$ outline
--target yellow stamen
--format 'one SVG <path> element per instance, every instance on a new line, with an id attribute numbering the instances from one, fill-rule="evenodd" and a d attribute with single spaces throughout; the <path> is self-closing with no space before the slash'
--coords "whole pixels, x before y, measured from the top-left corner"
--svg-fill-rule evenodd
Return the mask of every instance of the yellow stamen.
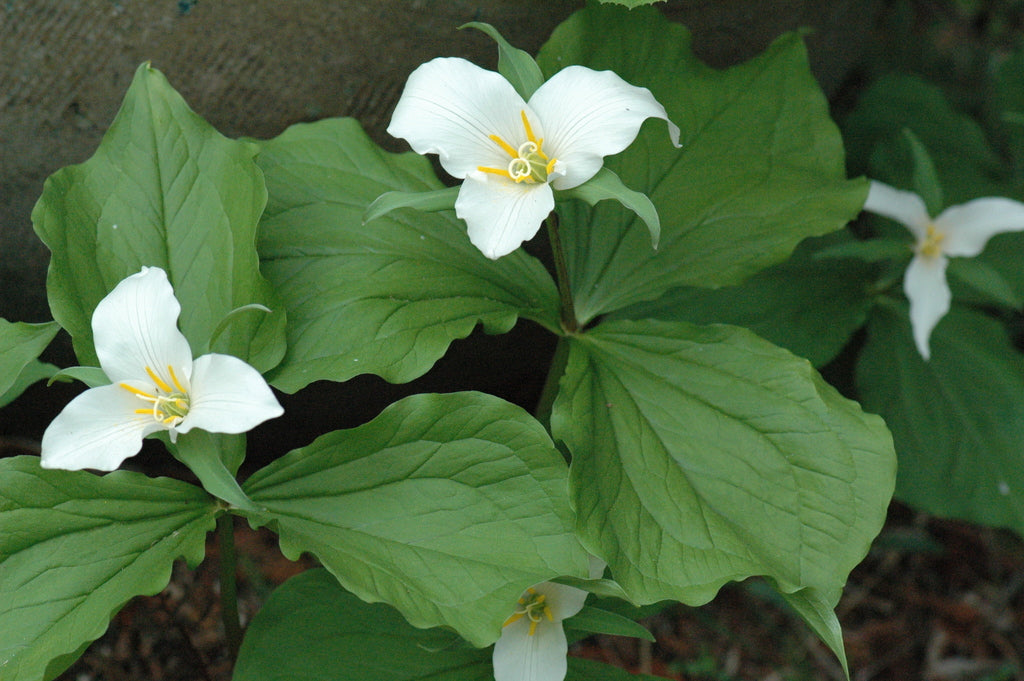
<path id="1" fill-rule="evenodd" d="M 150 401 L 154 401 L 158 398 L 156 396 L 135 388 L 129 385 L 124 383 L 120 383 L 119 386 L 128 391 L 146 400 Z"/>
<path id="2" fill-rule="evenodd" d="M 532 637 L 535 633 L 537 626 L 537 621 L 535 621 L 531 620 L 530 629 L 529 627 L 528 635 Z"/>
<path id="3" fill-rule="evenodd" d="M 518 152 L 515 148 L 500 137 L 500 136 L 491 134 L 489 138 L 496 143 L 507 153 L 512 157 L 518 156 Z"/>
<path id="4" fill-rule="evenodd" d="M 521 118 L 523 123 L 524 129 L 527 135 L 527 139 L 528 139 L 538 145 L 538 151 L 541 145 L 542 141 L 538 141 L 533 132 L 525 112 L 525 110 L 521 110 Z"/>
<path id="5" fill-rule="evenodd" d="M 138 414 L 142 414 L 153 415 L 154 413 L 154 408 L 150 408 L 146 409 L 140 408 L 141 409 L 136 409 L 135 408 L 134 413 Z"/>
<path id="6" fill-rule="evenodd" d="M 505 177 L 509 179 L 514 179 L 509 172 L 505 169 L 499 169 L 479 166 L 477 169 L 482 172 L 496 174 Z"/>
<path id="7" fill-rule="evenodd" d="M 187 394 L 188 392 L 182 385 L 178 379 L 171 365 L 168 365 L 167 368 L 173 383 L 180 393 Z"/>
<path id="8" fill-rule="evenodd" d="M 503 626 L 507 626 L 517 621 L 527 614 L 524 610 L 523 612 L 517 612 L 507 618 L 503 624 Z M 520 604 L 522 604 L 522 600 L 519 600 Z"/>
<path id="9" fill-rule="evenodd" d="M 169 385 L 154 372 L 148 365 L 145 370 L 149 376 L 160 389 L 164 392 L 169 393 L 173 392 L 173 388 Z"/>
<path id="10" fill-rule="evenodd" d="M 941 232 L 931 223 L 927 225 L 925 238 L 919 247 L 920 253 L 926 257 L 933 258 L 940 256 L 942 252 L 941 245 L 947 235 Z"/>

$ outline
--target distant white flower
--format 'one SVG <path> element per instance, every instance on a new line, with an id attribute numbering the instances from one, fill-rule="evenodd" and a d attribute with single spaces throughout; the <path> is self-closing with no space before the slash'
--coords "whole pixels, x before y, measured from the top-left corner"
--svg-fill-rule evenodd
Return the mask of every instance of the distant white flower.
<path id="1" fill-rule="evenodd" d="M 915 254 L 904 276 L 904 290 L 910 303 L 910 318 L 916 347 L 925 360 L 930 358 L 929 338 L 934 328 L 950 308 L 951 294 L 945 275 L 949 256 L 972 257 L 981 253 L 989 239 L 999 233 L 1024 230 L 1024 204 L 1010 199 L 997 197 L 981 198 L 947 208 L 932 220 L 928 214 L 924 201 L 915 193 L 899 190 L 877 181 L 872 181 L 864 209 L 900 222 L 908 228 L 916 239 Z"/>
<path id="2" fill-rule="evenodd" d="M 554 205 L 553 189 L 566 190 L 583 184 L 601 169 L 604 157 L 621 152 L 634 140 L 643 122 L 652 116 L 668 121 L 665 109 L 646 88 L 634 87 L 610 71 L 596 71 L 580 66 L 568 66 L 549 79 L 525 102 L 504 77 L 459 58 L 437 58 L 418 67 L 410 76 L 387 132 L 408 141 L 417 154 L 438 153 L 441 165 L 454 177 L 464 179 L 455 205 L 456 215 L 466 221 L 470 241 L 492 260 L 509 253 L 534 236 Z M 672 142 L 678 145 L 679 129 L 669 121 Z"/>
<path id="3" fill-rule="evenodd" d="M 140 450 L 144 436 L 164 429 L 172 440 L 194 428 L 220 433 L 242 433 L 284 412 L 259 371 L 236 357 L 220 354 L 206 354 L 194 360 L 187 340 L 177 327 L 180 306 L 163 269 L 143 267 L 141 271 L 124 279 L 97 305 L 92 320 L 95 349 L 100 365 L 112 384 L 88 389 L 70 402 L 45 431 L 41 444 L 43 468 L 112 470 Z"/>
<path id="4" fill-rule="evenodd" d="M 514 613 L 505 621 L 501 636 L 495 644 L 493 655 L 495 681 L 563 681 L 567 671 L 567 658 L 568 646 L 562 621 L 580 612 L 588 595 L 584 590 L 551 582 L 543 582 L 527 590 L 519 599 Z M 598 558 L 590 556 L 590 578 L 598 579 L 607 565 Z"/>

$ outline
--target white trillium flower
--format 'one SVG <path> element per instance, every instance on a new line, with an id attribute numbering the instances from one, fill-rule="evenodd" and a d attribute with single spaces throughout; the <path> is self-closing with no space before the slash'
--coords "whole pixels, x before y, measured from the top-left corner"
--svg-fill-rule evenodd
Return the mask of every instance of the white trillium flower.
<path id="1" fill-rule="evenodd" d="M 543 582 L 527 590 L 519 599 L 514 612 L 504 623 L 501 636 L 495 644 L 492 658 L 495 681 L 563 681 L 566 675 L 568 644 L 561 621 L 578 614 L 583 607 L 589 592 L 581 589 L 552 582 Z M 597 557 L 590 556 L 590 579 L 598 579 L 607 565 Z"/>
<path id="2" fill-rule="evenodd" d="M 872 181 L 864 209 L 892 219 L 904 225 L 915 237 L 914 255 L 904 276 L 904 291 L 910 303 L 910 319 L 916 346 L 925 361 L 930 357 L 929 338 L 935 326 L 949 310 L 952 296 L 945 275 L 949 257 L 972 257 L 981 253 L 990 238 L 999 233 L 1024 230 L 1024 203 L 1001 197 L 981 198 L 947 208 L 932 220 L 921 197 L 912 192 L 899 190 L 880 182 Z"/>
<path id="3" fill-rule="evenodd" d="M 470 241 L 492 260 L 512 252 L 524 241 L 533 237 L 554 206 L 553 189 L 568 190 L 583 184 L 601 169 L 604 157 L 623 151 L 635 139 L 644 120 L 653 117 L 668 121 L 672 142 L 678 146 L 679 129 L 669 121 L 665 110 L 647 89 L 631 85 L 615 74 L 572 65 L 556 73 L 525 102 L 506 78 L 459 58 L 437 58 L 418 67 L 409 77 L 387 132 L 408 141 L 417 154 L 438 153 L 440 163 L 450 175 L 464 180 L 455 203 L 456 216 L 466 221 Z"/>
<path id="4" fill-rule="evenodd" d="M 495 681 L 563 681 L 566 674 L 568 645 L 562 621 L 576 614 L 582 609 L 588 593 L 582 589 L 545 581 L 527 590 L 519 600 L 515 613 L 506 620 L 500 638 L 495 644 L 493 655 Z"/>
<path id="5" fill-rule="evenodd" d="M 221 354 L 209 353 L 194 360 L 187 340 L 177 327 L 180 306 L 163 269 L 146 267 L 121 281 L 96 307 L 91 321 L 96 352 L 101 367 L 112 384 L 88 389 L 71 401 L 46 429 L 41 443 L 42 467 L 75 470 L 87 468 L 110 471 L 140 450 L 144 436 L 166 429 L 172 441 L 194 428 L 219 433 L 244 433 L 262 422 L 284 413 L 260 372 L 237 357 Z"/>

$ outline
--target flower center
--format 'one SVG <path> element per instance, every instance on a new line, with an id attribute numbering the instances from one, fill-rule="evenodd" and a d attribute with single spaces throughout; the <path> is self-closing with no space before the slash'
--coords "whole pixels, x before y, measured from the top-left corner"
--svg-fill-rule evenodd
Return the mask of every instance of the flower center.
<path id="1" fill-rule="evenodd" d="M 919 251 L 924 257 L 934 258 L 940 256 L 942 252 L 941 245 L 947 235 L 940 231 L 930 222 L 926 229 L 926 234 L 924 239 L 919 246 Z"/>
<path id="2" fill-rule="evenodd" d="M 135 409 L 136 414 L 149 414 L 157 421 L 167 428 L 172 428 L 178 425 L 188 413 L 190 408 L 190 399 L 187 391 L 181 384 L 172 367 L 168 365 L 167 370 L 171 380 L 170 385 L 148 366 L 144 369 L 156 386 L 152 394 L 123 383 L 118 384 L 123 388 L 151 406 Z"/>
<path id="3" fill-rule="evenodd" d="M 512 158 L 506 168 L 477 167 L 479 171 L 500 175 L 516 182 L 541 183 L 546 183 L 556 163 L 556 159 L 549 158 L 542 149 L 543 139 L 538 139 L 534 134 L 527 117 L 525 111 L 521 111 L 521 118 L 527 140 L 516 148 L 496 134 L 488 137 Z"/>
<path id="4" fill-rule="evenodd" d="M 539 594 L 531 587 L 518 601 L 517 610 L 504 622 L 503 626 L 507 626 L 526 616 L 530 621 L 530 625 L 528 635 L 533 636 L 540 621 L 545 618 L 549 621 L 553 621 L 553 615 L 544 594 Z"/>

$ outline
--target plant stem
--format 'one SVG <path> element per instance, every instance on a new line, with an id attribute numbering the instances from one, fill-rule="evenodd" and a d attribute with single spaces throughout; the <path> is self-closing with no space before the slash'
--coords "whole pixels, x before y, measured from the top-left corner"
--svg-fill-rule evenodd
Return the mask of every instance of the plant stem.
<path id="1" fill-rule="evenodd" d="M 237 559 L 234 538 L 234 529 L 233 516 L 226 512 L 217 519 L 218 540 L 220 553 L 219 565 L 220 577 L 221 615 L 225 633 L 225 639 L 232 657 L 236 660 L 241 645 L 242 637 L 238 607 L 236 576 L 236 565 Z"/>
<path id="2" fill-rule="evenodd" d="M 545 221 L 547 227 L 556 273 L 556 277 L 561 303 L 561 318 L 563 329 L 571 335 L 579 330 L 579 324 L 576 317 L 572 294 L 570 288 L 567 264 L 560 237 L 557 214 L 552 212 Z"/>
<path id="3" fill-rule="evenodd" d="M 569 342 L 564 336 L 560 336 L 549 367 L 548 372 L 534 415 L 545 427 L 550 434 L 551 429 L 550 420 L 554 402 L 558 393 L 560 380 L 565 371 L 569 353 Z"/>

